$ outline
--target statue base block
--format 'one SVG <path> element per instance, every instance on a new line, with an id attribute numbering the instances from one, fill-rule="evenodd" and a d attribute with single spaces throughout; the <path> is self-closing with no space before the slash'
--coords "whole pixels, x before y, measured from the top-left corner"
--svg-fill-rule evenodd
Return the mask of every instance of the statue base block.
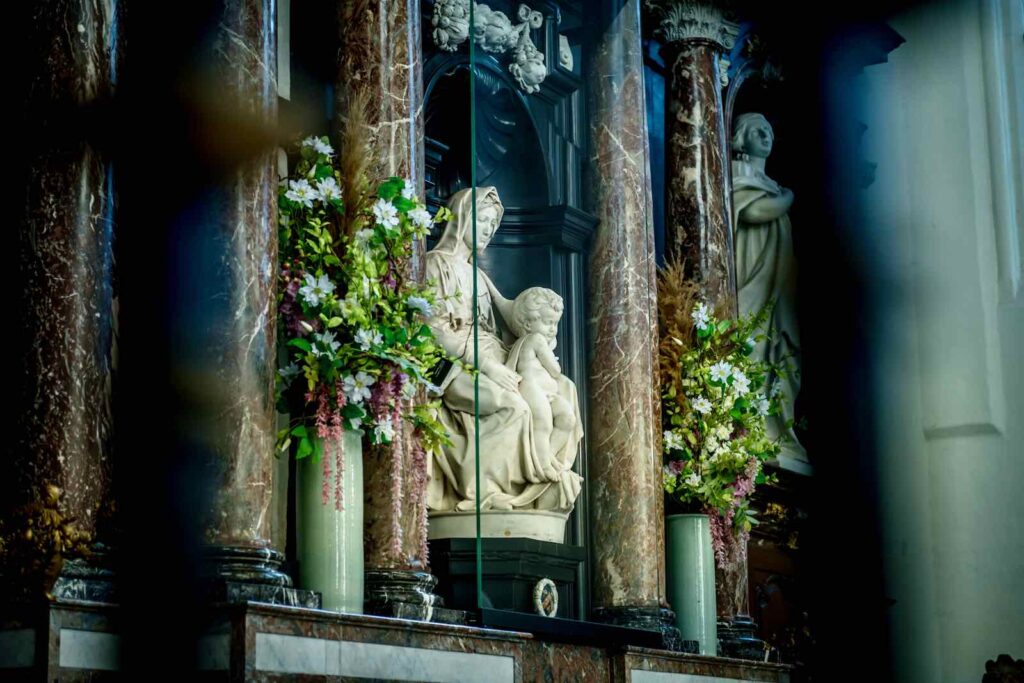
<path id="1" fill-rule="evenodd" d="M 526 538 L 549 543 L 562 544 L 565 538 L 565 529 L 569 514 L 565 512 L 524 510 L 502 511 L 498 510 L 480 511 L 481 538 Z M 464 538 L 475 538 L 477 533 L 476 512 L 431 512 L 430 516 L 428 538 L 432 540 Z"/>
<path id="2" fill-rule="evenodd" d="M 482 559 L 483 607 L 537 614 L 534 604 L 534 592 L 538 582 L 545 578 L 554 582 L 558 597 L 557 618 L 580 619 L 582 615 L 580 600 L 580 576 L 587 551 L 583 548 L 559 543 L 545 542 L 527 538 L 481 538 Z M 438 579 L 438 591 L 448 606 L 468 610 L 477 609 L 476 556 L 476 538 L 447 538 L 430 541 L 431 570 Z"/>

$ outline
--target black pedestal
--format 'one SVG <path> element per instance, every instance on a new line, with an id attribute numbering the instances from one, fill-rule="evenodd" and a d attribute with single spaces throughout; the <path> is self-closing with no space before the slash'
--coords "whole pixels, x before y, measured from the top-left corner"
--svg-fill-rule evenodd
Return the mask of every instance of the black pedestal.
<path id="1" fill-rule="evenodd" d="M 585 548 L 521 538 L 483 538 L 481 542 L 482 576 L 485 607 L 534 614 L 534 589 L 541 579 L 549 579 L 555 584 L 558 594 L 557 618 L 582 619 L 582 610 L 579 601 L 579 571 L 586 555 Z M 438 580 L 438 592 L 449 606 L 469 610 L 477 609 L 476 552 L 476 538 L 431 540 L 430 545 L 431 568 Z"/>
<path id="2" fill-rule="evenodd" d="M 756 636 L 756 624 L 748 615 L 738 615 L 729 621 L 721 620 L 717 626 L 719 645 L 718 652 L 719 656 L 758 661 L 766 661 L 766 654 L 767 644 Z"/>
<path id="3" fill-rule="evenodd" d="M 412 570 L 388 569 L 367 569 L 364 574 L 365 590 L 364 612 L 368 614 L 421 621 L 452 624 L 466 624 L 470 618 L 463 610 L 446 608 L 442 598 L 433 592 L 438 580 L 431 573 Z"/>
<path id="4" fill-rule="evenodd" d="M 675 625 L 675 613 L 665 608 L 626 607 L 594 608 L 594 620 L 609 624 L 644 630 L 653 631 L 659 633 L 661 638 L 660 647 L 667 650 L 697 654 L 699 650 L 699 642 L 691 640 L 682 640 L 679 631 Z"/>
<path id="5" fill-rule="evenodd" d="M 320 608 L 322 603 L 320 594 L 314 591 L 294 588 L 290 576 L 279 570 L 285 558 L 281 553 L 269 548 L 249 548 L 230 546 L 209 546 L 204 549 L 204 575 L 206 583 L 206 597 L 209 602 L 237 603 L 250 601 L 297 607 Z"/>

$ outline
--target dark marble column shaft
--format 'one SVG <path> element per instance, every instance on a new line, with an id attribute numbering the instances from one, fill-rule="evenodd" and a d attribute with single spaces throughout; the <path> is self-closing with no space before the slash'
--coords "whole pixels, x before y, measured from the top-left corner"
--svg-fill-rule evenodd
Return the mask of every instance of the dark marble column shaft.
<path id="1" fill-rule="evenodd" d="M 661 0 L 661 20 L 656 34 L 663 42 L 662 54 L 669 71 L 666 87 L 666 249 L 668 258 L 683 261 L 686 277 L 700 284 L 708 301 L 723 315 L 737 315 L 736 280 L 730 209 L 728 138 L 725 123 L 722 70 L 723 60 L 738 34 L 738 25 L 727 21 L 719 4 L 702 0 Z M 746 559 L 716 573 L 717 610 L 723 624 L 733 624 L 718 634 L 725 651 L 736 652 L 728 646 L 738 639 L 730 630 L 740 625 L 732 619 L 748 612 Z"/>
<path id="2" fill-rule="evenodd" d="M 344 129 L 355 106 L 364 105 L 363 137 L 369 157 L 368 172 L 372 184 L 392 175 L 411 180 L 421 198 L 424 191 L 423 97 L 420 4 L 414 0 L 340 0 L 338 5 L 340 42 L 337 81 L 339 125 Z M 367 611 L 427 620 L 444 615 L 433 608 L 440 600 L 431 593 L 436 580 L 429 574 L 426 539 L 427 515 L 425 495 L 426 459 L 411 446 L 413 440 L 409 424 L 403 424 L 401 433 L 392 448 L 364 448 L 364 502 Z M 421 279 L 425 243 L 421 242 L 415 248 L 411 265 L 411 277 Z"/>
<path id="3" fill-rule="evenodd" d="M 47 485 L 60 488 L 59 512 L 96 551 L 111 541 L 111 392 L 116 330 L 113 270 L 113 171 L 109 154 L 86 124 L 88 110 L 112 98 L 119 55 L 117 4 L 72 0 L 32 4 L 23 47 L 26 60 L 19 62 L 30 94 L 24 102 L 25 127 L 17 132 L 33 142 L 15 142 L 26 147 L 21 211 L 11 268 L 18 272 L 17 290 L 9 291 L 15 319 L 9 338 L 18 350 L 9 367 L 16 378 L 13 402 L 17 409 L 16 437 L 8 440 L 7 455 L 0 459 L 0 520 L 11 529 L 27 524 L 29 515 L 20 506 L 44 502 Z M 50 577 L 23 577 L 34 587 L 49 588 L 61 566 L 49 566 Z M 22 566 L 8 569 L 24 572 L 28 557 L 6 557 Z M 37 538 L 40 554 L 54 550 L 49 541 Z M 64 564 L 62 581 L 81 559 Z M 92 598 L 74 587 L 65 597 Z M 85 564 L 102 565 L 102 556 L 95 555 Z M 44 530 L 35 518 L 37 537 Z"/>
<path id="4" fill-rule="evenodd" d="M 720 62 L 724 48 L 721 44 L 703 37 L 689 37 L 668 42 L 662 52 L 669 71 L 666 88 L 666 258 L 683 261 L 688 277 L 702 284 L 707 299 L 731 315 L 736 312 L 735 275 L 727 180 L 728 168 L 727 144 L 720 76 Z"/>
<path id="5" fill-rule="evenodd" d="M 217 322 L 202 329 L 203 347 L 201 373 L 217 380 L 213 392 L 215 426 L 210 432 L 212 492 L 205 528 L 206 553 L 214 571 L 229 582 L 288 586 L 292 581 L 278 569 L 283 556 L 271 544 L 271 511 L 273 488 L 275 425 L 274 387 L 276 360 L 276 321 L 275 292 L 277 257 L 277 178 L 275 149 L 269 144 L 229 172 L 217 190 L 212 227 L 218 232 L 212 239 L 217 281 L 208 283 L 210 294 L 209 310 L 216 313 Z M 271 130 L 277 121 L 275 0 L 225 0 L 213 45 L 212 75 L 230 114 L 254 130 Z"/>
<path id="6" fill-rule="evenodd" d="M 627 1 L 616 5 L 598 41 L 593 61 L 589 66 L 591 161 L 591 191 L 587 207 L 600 220 L 590 252 L 590 424 L 588 460 L 593 568 L 594 618 L 627 625 L 659 629 L 664 617 L 663 493 L 661 489 L 660 412 L 656 362 L 657 334 L 655 263 L 649 154 L 646 124 L 639 3 Z"/>

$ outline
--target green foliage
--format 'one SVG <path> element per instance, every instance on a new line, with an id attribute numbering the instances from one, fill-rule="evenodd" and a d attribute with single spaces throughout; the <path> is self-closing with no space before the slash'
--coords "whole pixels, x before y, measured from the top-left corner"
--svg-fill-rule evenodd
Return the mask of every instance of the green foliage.
<path id="1" fill-rule="evenodd" d="M 701 301 L 681 291 L 668 292 L 667 300 L 688 307 L 682 310 L 660 310 L 662 331 L 672 334 L 670 343 L 661 342 L 660 363 L 662 370 L 662 403 L 665 423 L 663 484 L 666 493 L 688 508 L 705 511 L 715 510 L 739 532 L 748 531 L 756 521 L 748 508 L 749 498 L 755 486 L 772 480 L 761 467 L 779 453 L 779 442 L 766 434 L 766 417 L 780 413 L 781 394 L 768 384 L 780 371 L 752 357 L 755 346 L 766 339 L 762 332 L 771 310 L 737 319 L 717 319 Z"/>
<path id="2" fill-rule="evenodd" d="M 435 364 L 445 356 L 428 323 L 434 302 L 430 290 L 408 276 L 414 244 L 428 232 L 431 224 L 444 219 L 444 211 L 432 220 L 408 183 L 397 176 L 384 180 L 377 189 L 346 204 L 340 188 L 356 185 L 341 176 L 326 138 L 309 138 L 302 143 L 294 173 L 279 189 L 279 342 L 286 360 L 277 380 L 278 406 L 287 407 L 293 424 L 278 434 L 278 449 L 286 451 L 293 447 L 297 458 L 315 456 L 324 424 L 340 424 L 348 429 L 366 428 L 373 443 L 389 443 L 399 425 L 392 423 L 395 416 L 414 425 L 426 451 L 438 448 L 447 441 L 434 404 L 421 402 Z"/>

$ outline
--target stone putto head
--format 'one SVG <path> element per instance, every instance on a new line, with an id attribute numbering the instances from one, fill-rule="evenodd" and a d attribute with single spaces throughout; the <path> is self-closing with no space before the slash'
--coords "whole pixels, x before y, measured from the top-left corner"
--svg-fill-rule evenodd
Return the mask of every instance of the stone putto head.
<path id="1" fill-rule="evenodd" d="M 564 308 L 562 297 L 552 290 L 541 287 L 532 287 L 525 290 L 517 296 L 513 303 L 512 320 L 508 321 L 512 332 L 518 337 L 522 337 L 532 333 L 537 333 L 552 341 L 556 338 L 558 325 Z"/>
<path id="2" fill-rule="evenodd" d="M 738 116 L 734 124 L 734 132 L 732 140 L 733 155 L 741 158 L 745 156 L 766 159 L 771 153 L 774 140 L 774 132 L 770 124 L 761 113 L 746 113 Z"/>

